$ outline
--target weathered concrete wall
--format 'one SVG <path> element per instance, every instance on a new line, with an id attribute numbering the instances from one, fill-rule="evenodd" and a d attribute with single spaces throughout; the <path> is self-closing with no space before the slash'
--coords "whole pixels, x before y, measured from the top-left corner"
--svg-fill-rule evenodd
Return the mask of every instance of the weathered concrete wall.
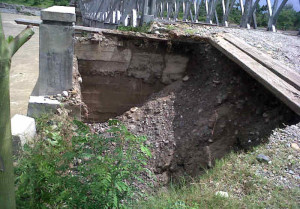
<path id="1" fill-rule="evenodd" d="M 133 107 L 143 103 L 151 94 L 158 91 L 164 86 L 172 82 L 183 78 L 189 61 L 189 54 L 185 51 L 171 50 L 167 42 L 161 42 L 147 39 L 143 40 L 137 40 L 133 38 L 126 38 L 118 36 L 104 35 L 81 40 L 76 42 L 75 47 L 75 53 L 78 60 L 79 71 L 83 79 L 82 90 L 83 100 L 88 107 L 89 111 L 88 121 L 104 121 L 112 117 L 119 115 Z"/>

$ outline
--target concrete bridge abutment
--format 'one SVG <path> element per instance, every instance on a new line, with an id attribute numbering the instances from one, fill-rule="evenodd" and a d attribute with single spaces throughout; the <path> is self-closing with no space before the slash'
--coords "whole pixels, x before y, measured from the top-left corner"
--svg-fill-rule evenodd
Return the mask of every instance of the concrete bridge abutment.
<path id="1" fill-rule="evenodd" d="M 48 8 L 41 11 L 41 18 L 42 22 L 39 28 L 40 33 L 39 48 L 39 78 L 30 98 L 28 109 L 28 116 L 37 116 L 46 111 L 47 112 L 55 110 L 60 103 L 59 101 L 55 102 L 49 100 L 47 96 L 60 94 L 64 91 L 72 89 L 74 46 L 74 28 L 76 20 L 75 7 L 55 6 Z"/>

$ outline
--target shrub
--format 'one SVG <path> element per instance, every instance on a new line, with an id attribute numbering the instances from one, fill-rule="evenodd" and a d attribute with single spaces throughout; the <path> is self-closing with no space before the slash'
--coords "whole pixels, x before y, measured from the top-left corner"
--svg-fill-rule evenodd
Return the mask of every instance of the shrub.
<path id="1" fill-rule="evenodd" d="M 141 173 L 147 171 L 144 167 L 148 158 L 151 154 L 149 150 L 145 145 L 146 137 L 138 137 L 132 134 L 119 122 L 115 120 L 109 121 L 110 130 L 103 135 L 91 132 L 88 126 L 79 121 L 67 119 L 58 121 L 53 119 L 41 118 L 37 123 L 39 135 L 33 145 L 26 145 L 24 148 L 24 153 L 18 161 L 16 168 L 17 204 L 19 208 L 102 208 L 125 208 L 124 203 L 128 204 L 139 192 L 131 185 L 135 181 L 142 181 L 140 178 Z"/>

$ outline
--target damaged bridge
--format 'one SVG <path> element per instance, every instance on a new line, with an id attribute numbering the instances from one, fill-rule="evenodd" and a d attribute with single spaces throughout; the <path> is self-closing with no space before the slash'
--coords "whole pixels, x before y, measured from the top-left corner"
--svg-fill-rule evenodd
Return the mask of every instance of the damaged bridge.
<path id="1" fill-rule="evenodd" d="M 129 32 L 121 32 L 121 31 L 79 26 L 73 26 L 74 30 L 78 32 L 99 33 L 108 34 L 117 37 L 130 37 L 133 39 L 137 39 L 167 43 L 171 41 L 193 42 L 195 43 L 203 41 L 212 45 L 234 62 L 265 87 L 295 112 L 300 116 L 300 75 L 279 62 L 249 45 L 242 40 L 228 33 L 221 33 L 208 36 L 194 35 L 188 36 L 175 34 L 167 34 L 163 37 L 152 34 L 144 34 Z M 15 21 L 19 24 L 32 25 L 38 26 L 43 22 L 39 21 L 34 22 L 27 20 L 19 19 Z M 72 38 L 70 33 L 68 33 L 66 38 Z M 58 10 L 57 13 L 64 13 L 64 10 Z M 53 23 L 59 23 L 59 20 L 52 20 Z M 43 23 L 45 25 L 50 24 L 48 19 L 47 22 Z M 121 55 L 111 54 L 111 56 L 119 56 Z M 52 9 L 50 14 L 54 17 Z M 68 78 L 69 83 L 73 78 Z M 48 11 L 44 11 L 45 15 Z M 44 74 L 48 72 L 43 71 Z M 58 48 L 61 46 L 55 46 Z M 42 12 L 42 18 L 43 16 L 43 11 Z"/>
<path id="2" fill-rule="evenodd" d="M 147 33 L 139 33 L 80 26 L 75 26 L 75 8 L 66 9 L 56 7 L 42 11 L 42 22 L 32 22 L 25 20 L 15 20 L 21 24 L 34 24 L 40 26 L 40 68 L 36 94 L 31 96 L 28 113 L 33 116 L 49 109 L 59 112 L 62 104 L 76 116 L 88 123 L 93 130 L 101 134 L 107 127 L 107 120 L 115 118 L 123 123 L 133 134 L 147 136 L 147 140 L 152 146 L 153 157 L 148 164 L 161 183 L 168 183 L 171 178 L 181 177 L 186 174 L 194 176 L 213 165 L 215 159 L 220 159 L 232 150 L 258 145 L 278 126 L 299 122 L 300 110 L 300 78 L 298 73 L 246 43 L 230 33 L 221 32 L 215 33 L 215 26 L 199 26 L 197 33 L 184 23 L 177 24 L 173 30 Z"/>

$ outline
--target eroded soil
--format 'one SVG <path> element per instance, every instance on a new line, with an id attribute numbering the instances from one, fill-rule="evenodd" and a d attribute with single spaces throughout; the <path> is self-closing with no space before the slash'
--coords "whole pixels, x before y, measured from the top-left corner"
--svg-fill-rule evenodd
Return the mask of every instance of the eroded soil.
<path id="1" fill-rule="evenodd" d="M 131 110 L 118 117 L 133 133 L 140 135 L 146 135 L 153 154 L 148 166 L 156 175 L 156 179 L 146 175 L 148 183 L 151 179 L 155 185 L 168 183 L 171 178 L 177 179 L 185 175 L 194 176 L 199 174 L 205 169 L 213 166 L 214 160 L 222 157 L 232 150 L 247 149 L 265 141 L 274 129 L 284 124 L 293 124 L 300 120 L 295 114 L 262 86 L 248 75 L 238 66 L 209 45 L 204 48 L 200 49 L 196 46 L 188 53 L 195 58 L 189 63 L 186 77 L 181 81 L 177 81 L 171 84 L 158 93 L 152 95 L 147 102 L 138 107 L 131 108 Z M 101 133 L 107 128 L 106 123 L 92 125 L 95 130 Z"/>

